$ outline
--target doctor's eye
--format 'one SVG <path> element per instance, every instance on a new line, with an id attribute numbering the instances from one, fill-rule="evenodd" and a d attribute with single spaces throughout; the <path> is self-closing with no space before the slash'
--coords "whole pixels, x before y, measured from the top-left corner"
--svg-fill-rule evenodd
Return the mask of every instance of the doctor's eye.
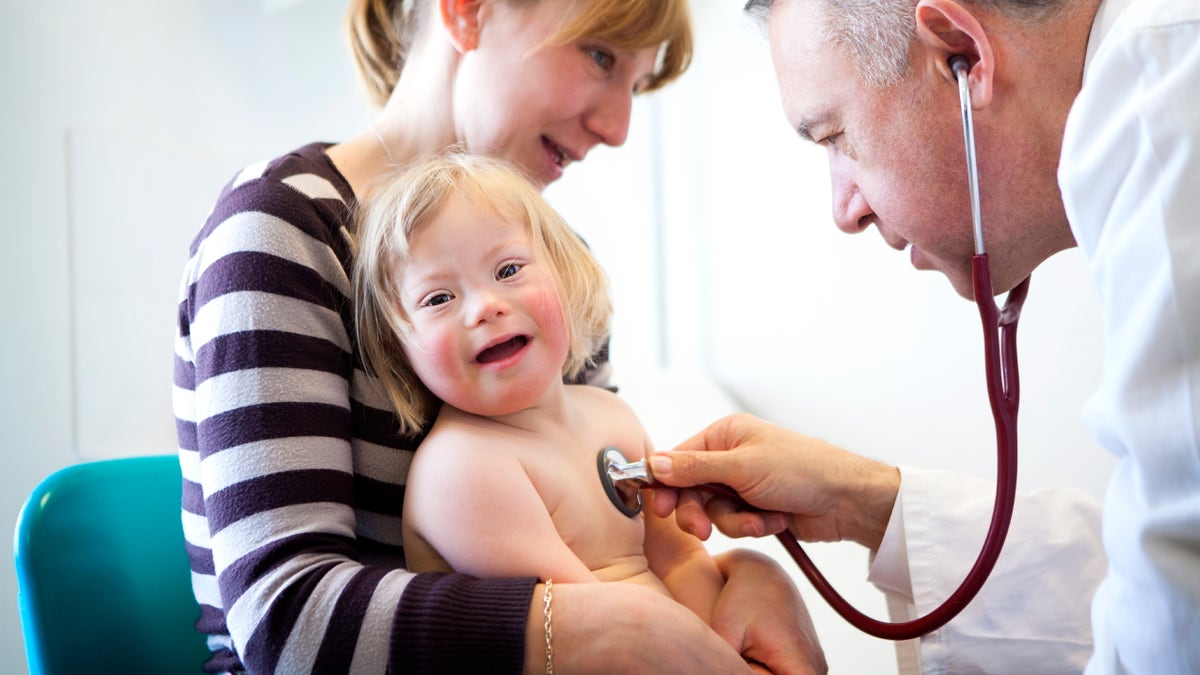
<path id="1" fill-rule="evenodd" d="M 497 272 L 496 278 L 500 280 L 514 276 L 519 271 L 522 266 L 520 263 L 510 262 L 501 266 Z"/>
<path id="2" fill-rule="evenodd" d="M 824 137 L 817 141 L 818 145 L 829 146 L 836 148 L 843 134 L 839 132 Z"/>

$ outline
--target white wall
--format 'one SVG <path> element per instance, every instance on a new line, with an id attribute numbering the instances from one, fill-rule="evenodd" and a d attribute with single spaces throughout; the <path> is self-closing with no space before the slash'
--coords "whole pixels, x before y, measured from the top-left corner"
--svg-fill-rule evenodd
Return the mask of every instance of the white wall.
<path id="1" fill-rule="evenodd" d="M 316 139 L 337 140 L 362 128 L 370 112 L 357 96 L 339 25 L 345 0 L 113 0 L 94 2 L 0 0 L 0 89 L 8 159 L 0 173 L 4 244 L 1 251 L 0 413 L 8 479 L 0 489 L 0 522 L 13 523 L 24 496 L 48 473 L 70 463 L 117 455 L 171 452 L 175 441 L 169 394 L 176 285 L 187 247 L 221 185 L 241 166 Z M 738 2 L 697 2 L 698 50 L 695 66 L 682 82 L 639 104 L 626 149 L 600 149 L 546 194 L 596 249 L 612 278 L 617 309 L 614 359 L 627 377 L 664 367 L 688 374 L 675 382 L 696 383 L 697 374 L 710 374 L 747 408 L 767 418 L 890 461 L 945 466 L 990 476 L 991 430 L 982 391 L 977 318 L 939 276 L 915 273 L 872 234 L 846 238 L 831 226 L 823 156 L 793 138 L 782 119 L 762 35 L 739 15 Z M 1098 493 L 1110 465 L 1079 427 L 1078 408 L 1099 375 L 1098 310 L 1076 254 L 1060 255 L 1036 276 L 1023 325 L 1023 486 L 1067 480 Z M 890 645 L 854 634 L 814 599 L 813 609 L 836 672 L 879 672 L 890 667 Z M 877 595 L 861 581 L 865 556 L 850 545 L 816 547 L 815 556 L 850 598 L 883 612 Z M 12 565 L 0 565 L 0 671 L 24 669 Z M 668 445 L 684 433 L 674 426 L 659 444 Z M 705 421 L 725 404 L 695 410 Z"/>
<path id="2" fill-rule="evenodd" d="M 5 210 L 0 251 L 0 371 L 5 385 L 0 395 L 6 479 L 0 489 L 0 521 L 10 528 L 24 498 L 41 478 L 64 465 L 102 457 L 174 452 L 174 426 L 169 403 L 176 288 L 188 246 L 220 188 L 239 166 L 314 139 L 337 139 L 362 127 L 365 108 L 355 101 L 352 67 L 339 33 L 344 1 L 252 2 L 245 0 L 144 0 L 3 2 L 0 6 L 0 82 L 5 148 L 0 195 Z M 0 564 L 0 672 L 15 673 L 25 669 L 12 563 Z"/>

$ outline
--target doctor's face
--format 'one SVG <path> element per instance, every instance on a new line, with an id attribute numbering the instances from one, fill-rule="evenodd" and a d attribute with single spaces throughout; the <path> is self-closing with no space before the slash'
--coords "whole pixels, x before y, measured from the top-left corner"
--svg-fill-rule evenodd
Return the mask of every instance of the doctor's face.
<path id="1" fill-rule="evenodd" d="M 882 89 L 870 84 L 857 71 L 850 50 L 826 42 L 823 11 L 814 0 L 775 0 L 768 21 L 770 45 L 785 115 L 800 137 L 826 148 L 831 178 L 833 215 L 838 227 L 849 234 L 875 228 L 890 247 L 907 252 L 914 269 L 942 271 L 961 296 L 973 297 L 970 267 L 974 244 L 957 87 L 914 46 L 913 71 L 897 84 Z M 996 150 L 1007 141 L 1003 134 L 989 133 L 989 120 L 976 114 L 976 126 L 985 235 L 996 293 L 1007 290 L 1024 278 L 1037 263 L 1008 224 L 1022 219 L 1013 208 L 1003 213 L 990 205 L 1015 202 L 1000 193 L 1013 187 L 986 160 L 998 161 Z"/>

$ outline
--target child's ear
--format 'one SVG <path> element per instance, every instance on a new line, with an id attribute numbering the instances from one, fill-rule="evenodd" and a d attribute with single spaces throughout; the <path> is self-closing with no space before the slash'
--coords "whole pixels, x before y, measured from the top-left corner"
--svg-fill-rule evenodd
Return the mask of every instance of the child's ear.
<path id="1" fill-rule="evenodd" d="M 442 23 L 451 42 L 461 54 L 475 49 L 478 43 L 479 27 L 479 13 L 481 0 L 439 0 L 438 5 Z"/>
<path id="2" fill-rule="evenodd" d="M 957 81 L 948 64 L 951 57 L 964 56 L 971 65 L 968 80 L 973 108 L 984 108 L 990 103 L 995 65 L 994 57 L 989 35 L 968 7 L 954 0 L 920 0 L 915 9 L 917 41 L 925 48 L 928 58 L 936 59 L 934 66 L 953 84 Z"/>

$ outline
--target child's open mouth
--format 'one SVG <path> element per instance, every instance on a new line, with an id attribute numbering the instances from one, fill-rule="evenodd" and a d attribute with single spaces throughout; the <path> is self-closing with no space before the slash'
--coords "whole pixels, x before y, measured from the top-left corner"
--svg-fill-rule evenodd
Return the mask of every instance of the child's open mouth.
<path id="1" fill-rule="evenodd" d="M 504 360 L 514 355 L 522 350 L 529 343 L 529 338 L 523 335 L 519 335 L 510 339 L 485 349 L 477 355 L 476 361 L 481 364 L 486 364 Z"/>

